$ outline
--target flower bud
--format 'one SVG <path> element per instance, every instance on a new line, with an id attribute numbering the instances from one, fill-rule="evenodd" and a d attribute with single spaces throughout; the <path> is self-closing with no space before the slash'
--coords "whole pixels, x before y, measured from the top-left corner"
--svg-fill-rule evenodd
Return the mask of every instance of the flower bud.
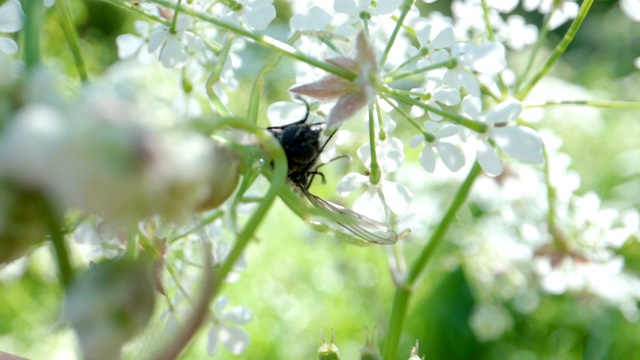
<path id="1" fill-rule="evenodd" d="M 209 195 L 201 204 L 199 209 L 203 211 L 218 207 L 233 193 L 239 180 L 240 172 L 240 162 L 237 153 L 228 146 L 220 142 L 215 142 L 212 151 L 211 161 L 212 171 L 210 179 L 210 184 Z"/>
<path id="2" fill-rule="evenodd" d="M 322 345 L 318 348 L 319 360 L 339 360 L 339 351 L 338 347 L 334 343 L 334 338 L 333 334 L 331 340 L 328 344 L 326 341 L 323 334 L 321 332 L 322 341 Z"/>

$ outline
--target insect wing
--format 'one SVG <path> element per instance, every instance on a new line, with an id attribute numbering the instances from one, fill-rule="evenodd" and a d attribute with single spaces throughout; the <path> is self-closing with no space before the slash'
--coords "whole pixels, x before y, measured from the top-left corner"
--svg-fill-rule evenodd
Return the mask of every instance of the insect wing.
<path id="1" fill-rule="evenodd" d="M 314 206 L 328 211 L 335 214 L 339 214 L 345 217 L 345 221 L 339 221 L 335 220 L 335 222 L 364 242 L 381 245 L 388 245 L 397 242 L 398 236 L 391 228 L 384 224 L 357 213 L 340 205 L 330 202 L 308 192 L 308 190 L 301 188 L 302 191 Z"/>

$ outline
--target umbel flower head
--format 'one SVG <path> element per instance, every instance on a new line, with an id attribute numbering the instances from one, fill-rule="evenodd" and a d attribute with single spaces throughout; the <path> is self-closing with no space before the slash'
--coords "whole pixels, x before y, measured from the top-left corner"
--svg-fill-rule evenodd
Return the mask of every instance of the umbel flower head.
<path id="1" fill-rule="evenodd" d="M 378 68 L 375 52 L 364 32 L 362 31 L 357 35 L 356 44 L 356 52 L 355 59 L 343 56 L 327 59 L 328 63 L 350 71 L 358 75 L 353 81 L 331 74 L 326 76 L 315 82 L 290 88 L 291 92 L 304 95 L 321 100 L 338 100 L 330 112 L 327 121 L 327 129 L 337 125 L 347 120 L 368 104 L 375 94 L 375 84 Z"/>

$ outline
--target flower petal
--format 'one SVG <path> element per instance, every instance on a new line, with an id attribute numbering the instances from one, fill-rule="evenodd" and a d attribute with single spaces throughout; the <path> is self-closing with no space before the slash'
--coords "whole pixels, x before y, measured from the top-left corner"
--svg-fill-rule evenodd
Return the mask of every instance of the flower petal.
<path id="1" fill-rule="evenodd" d="M 24 14 L 21 7 L 20 1 L 16 0 L 8 0 L 0 6 L 0 32 L 9 33 L 13 33 L 18 31 L 23 27 L 23 22 Z"/>
<path id="2" fill-rule="evenodd" d="M 353 206 L 353 210 L 363 215 L 375 220 L 379 221 L 384 222 L 386 217 L 386 213 L 384 205 L 380 197 L 377 192 L 377 188 L 374 186 L 370 186 L 365 193 L 364 193 L 354 202 Z"/>
<path id="3" fill-rule="evenodd" d="M 328 129 L 339 125 L 353 116 L 368 103 L 368 98 L 364 92 L 356 92 L 347 94 L 341 97 L 331 110 L 329 114 L 326 126 Z"/>
<path id="4" fill-rule="evenodd" d="M 446 142 L 439 141 L 435 143 L 435 146 L 438 151 L 443 162 L 447 167 L 447 168 L 453 172 L 457 171 L 462 168 L 465 163 L 465 157 L 462 151 L 456 146 L 450 143 Z"/>
<path id="5" fill-rule="evenodd" d="M 543 150 L 543 143 L 541 138 L 537 132 L 530 128 L 521 126 L 508 126 L 506 127 L 496 127 L 493 131 L 494 135 L 493 138 L 501 149 L 510 155 L 520 160 L 531 163 L 540 164 L 544 163 Z"/>
<path id="6" fill-rule="evenodd" d="M 400 214 L 404 212 L 408 207 L 411 202 L 413 195 L 409 189 L 409 188 L 404 185 L 395 182 L 387 181 L 383 180 L 381 184 L 381 190 L 384 196 L 385 202 L 392 212 L 396 214 Z"/>
<path id="7" fill-rule="evenodd" d="M 274 6 L 270 4 L 267 4 L 255 7 L 254 7 L 245 12 L 245 18 L 249 26 L 256 30 L 264 30 L 271 22 L 276 16 L 276 11 Z"/>
<path id="8" fill-rule="evenodd" d="M 436 156 L 431 144 L 426 144 L 419 157 L 420 163 L 428 172 L 433 172 L 435 169 L 436 160 Z"/>
<path id="9" fill-rule="evenodd" d="M 307 84 L 296 86 L 288 90 L 291 92 L 308 96 L 321 100 L 330 100 L 338 98 L 350 93 L 359 91 L 359 88 L 352 82 L 332 75 L 328 75 L 317 81 Z"/>
<path id="10" fill-rule="evenodd" d="M 7 37 L 1 36 L 0 37 L 0 52 L 5 53 L 3 54 L 11 55 L 17 53 L 18 49 L 18 45 L 14 40 Z"/>
<path id="11" fill-rule="evenodd" d="M 352 172 L 344 176 L 337 186 L 337 191 L 338 195 L 343 196 L 347 196 L 357 189 L 361 187 L 369 181 L 368 177 L 358 173 Z"/>
<path id="12" fill-rule="evenodd" d="M 486 120 L 487 123 L 508 123 L 512 121 L 516 120 L 522 111 L 523 107 L 521 102 L 515 99 L 508 99 L 495 106 L 495 108 L 487 115 Z"/>
<path id="13" fill-rule="evenodd" d="M 219 341 L 220 339 L 219 335 L 221 326 L 219 325 L 214 325 L 209 331 L 207 334 L 207 351 L 210 356 L 214 356 L 217 354 L 219 346 Z"/>
<path id="14" fill-rule="evenodd" d="M 222 325 L 219 335 L 221 340 L 224 345 L 232 354 L 237 355 L 241 354 L 244 350 L 248 347 L 250 340 L 248 333 L 242 329 L 235 327 L 230 326 Z"/>
<path id="15" fill-rule="evenodd" d="M 477 159 L 482 168 L 487 175 L 492 176 L 497 176 L 501 174 L 504 169 L 501 163 L 496 151 L 487 141 L 483 139 L 478 141 L 477 155 Z"/>
<path id="16" fill-rule="evenodd" d="M 240 306 L 234 306 L 222 315 L 222 320 L 232 323 L 236 325 L 244 325 L 249 323 L 252 319 L 252 313 L 250 309 L 246 307 Z"/>

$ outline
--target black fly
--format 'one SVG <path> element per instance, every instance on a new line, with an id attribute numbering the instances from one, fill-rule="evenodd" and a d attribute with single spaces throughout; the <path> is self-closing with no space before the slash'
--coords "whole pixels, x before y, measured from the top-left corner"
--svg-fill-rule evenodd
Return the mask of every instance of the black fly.
<path id="1" fill-rule="evenodd" d="M 386 245 L 395 243 L 399 236 L 390 228 L 384 224 L 357 213 L 340 205 L 325 200 L 309 192 L 309 188 L 316 174 L 324 179 L 324 175 L 318 171 L 318 158 L 335 132 L 330 135 L 325 142 L 321 144 L 320 137 L 322 130 L 317 124 L 308 124 L 309 106 L 305 100 L 306 113 L 303 119 L 287 125 L 267 128 L 270 133 L 277 139 L 283 148 L 288 162 L 288 178 L 292 186 L 306 196 L 314 206 L 342 216 L 344 220 L 336 221 L 340 226 L 348 231 L 357 238 L 367 243 Z"/>

